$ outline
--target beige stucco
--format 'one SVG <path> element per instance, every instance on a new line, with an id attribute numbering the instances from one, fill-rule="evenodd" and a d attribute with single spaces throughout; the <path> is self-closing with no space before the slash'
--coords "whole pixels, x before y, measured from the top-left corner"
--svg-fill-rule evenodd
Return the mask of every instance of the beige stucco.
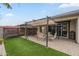
<path id="1" fill-rule="evenodd" d="M 37 27 L 37 35 L 41 34 L 40 29 L 40 27 Z"/>
<path id="2" fill-rule="evenodd" d="M 40 32 L 40 27 L 37 27 L 38 31 L 37 29 L 37 33 L 44 33 L 45 27 L 46 26 L 41 26 L 42 28 L 42 32 Z"/>
<path id="3" fill-rule="evenodd" d="M 77 19 L 75 20 L 70 21 L 70 31 L 72 31 L 76 32 L 76 23 Z"/>

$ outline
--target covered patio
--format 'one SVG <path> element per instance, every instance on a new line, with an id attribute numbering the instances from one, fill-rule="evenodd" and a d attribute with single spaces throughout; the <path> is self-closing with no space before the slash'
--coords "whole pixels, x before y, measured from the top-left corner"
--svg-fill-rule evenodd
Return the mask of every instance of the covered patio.
<path id="1" fill-rule="evenodd" d="M 53 48 L 60 51 L 64 52 L 71 55 L 79 55 L 79 43 L 78 45 L 79 41 L 79 16 L 78 12 L 74 12 L 76 11 L 68 13 L 67 13 L 52 17 L 49 17 L 45 18 L 32 21 L 27 24 L 30 24 L 37 28 L 37 34 L 35 35 L 40 36 L 41 34 L 45 34 L 45 40 L 43 40 L 44 38 L 42 39 L 40 38 L 37 39 L 36 36 L 27 36 L 28 39 L 43 45 L 47 47 Z M 57 33 L 55 38 L 53 39 L 55 40 L 49 40 L 50 36 L 49 38 L 49 31 L 51 35 L 52 34 L 53 35 L 52 38 L 55 34 L 56 33 Z M 56 27 L 53 26 L 54 24 L 55 26 Z M 55 29 L 55 33 L 54 31 Z M 44 35 L 42 36 L 44 37 Z M 26 35 L 26 32 L 25 33 Z"/>

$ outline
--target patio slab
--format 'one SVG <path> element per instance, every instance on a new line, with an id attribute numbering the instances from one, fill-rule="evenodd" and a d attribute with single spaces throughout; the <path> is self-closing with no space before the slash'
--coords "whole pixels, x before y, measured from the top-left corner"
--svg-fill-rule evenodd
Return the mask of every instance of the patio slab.
<path id="1" fill-rule="evenodd" d="M 50 48 L 56 49 L 57 50 L 68 54 L 74 56 L 79 56 L 79 44 L 75 43 L 74 40 L 66 39 L 56 39 L 48 42 Z M 28 39 L 37 43 L 41 44 L 45 46 L 45 41 L 36 39 L 35 37 L 31 36 L 29 36 Z M 23 36 L 23 38 L 24 38 L 24 37 Z"/>

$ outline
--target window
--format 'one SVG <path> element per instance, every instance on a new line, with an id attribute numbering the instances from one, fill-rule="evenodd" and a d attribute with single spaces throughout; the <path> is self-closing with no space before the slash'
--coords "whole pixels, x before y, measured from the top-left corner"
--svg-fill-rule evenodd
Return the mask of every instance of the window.
<path id="1" fill-rule="evenodd" d="M 56 26 L 54 25 L 52 25 L 52 29 L 51 34 L 54 35 L 56 30 Z"/>
<path id="2" fill-rule="evenodd" d="M 51 32 L 52 28 L 51 30 L 51 26 L 48 26 L 48 32 Z"/>
<path id="3" fill-rule="evenodd" d="M 50 32 L 53 36 L 55 33 L 55 25 L 51 25 L 49 26 L 48 27 L 48 32 Z"/>

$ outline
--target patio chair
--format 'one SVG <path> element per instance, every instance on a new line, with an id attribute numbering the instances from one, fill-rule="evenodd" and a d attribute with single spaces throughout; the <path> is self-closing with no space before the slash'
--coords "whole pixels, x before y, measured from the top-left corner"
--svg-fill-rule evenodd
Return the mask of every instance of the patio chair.
<path id="1" fill-rule="evenodd" d="M 43 33 L 39 33 L 38 35 L 37 33 L 37 39 L 40 40 L 44 40 L 46 38 L 44 34 Z"/>
<path id="2" fill-rule="evenodd" d="M 57 33 L 53 34 L 55 35 L 49 35 L 49 38 L 47 39 L 52 40 L 56 39 L 57 35 Z"/>

